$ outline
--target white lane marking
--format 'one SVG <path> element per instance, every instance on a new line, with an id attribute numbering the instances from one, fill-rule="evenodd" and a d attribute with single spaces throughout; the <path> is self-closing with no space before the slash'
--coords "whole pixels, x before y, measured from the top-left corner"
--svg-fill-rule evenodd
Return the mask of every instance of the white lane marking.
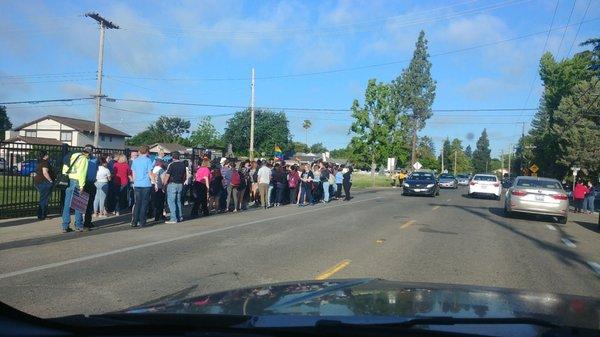
<path id="1" fill-rule="evenodd" d="M 576 246 L 573 242 L 566 238 L 562 238 L 561 241 L 567 246 L 571 248 L 576 248 Z"/>
<path id="2" fill-rule="evenodd" d="M 552 225 L 547 224 L 548 229 L 555 231 L 558 230 Z"/>
<path id="3" fill-rule="evenodd" d="M 235 225 L 201 232 L 188 234 L 175 237 L 118 249 L 110 251 L 72 259 L 67 260 L 24 269 L 6 273 L 0 274 L 0 280 L 11 277 L 58 267 L 108 256 L 135 250 L 192 238 L 243 227 L 255 224 L 284 218 L 338 207 L 355 204 L 372 200 L 381 199 L 381 196 L 367 199 L 342 203 L 335 205 L 317 208 L 268 218 L 256 220 Z"/>
<path id="4" fill-rule="evenodd" d="M 600 264 L 592 261 L 587 261 L 586 263 L 589 265 L 596 274 L 596 275 L 600 277 Z"/>

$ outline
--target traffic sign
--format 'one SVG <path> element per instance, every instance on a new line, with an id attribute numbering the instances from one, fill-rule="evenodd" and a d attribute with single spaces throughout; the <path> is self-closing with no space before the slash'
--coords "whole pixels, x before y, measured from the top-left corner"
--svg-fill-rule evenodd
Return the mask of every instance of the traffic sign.
<path id="1" fill-rule="evenodd" d="M 530 171 L 534 173 L 536 173 L 539 169 L 539 168 L 536 164 L 532 164 L 534 165 L 530 166 Z"/>
<path id="2" fill-rule="evenodd" d="M 421 163 L 417 161 L 417 163 L 416 161 L 413 165 L 413 168 L 416 170 L 420 170 L 422 167 Z"/>

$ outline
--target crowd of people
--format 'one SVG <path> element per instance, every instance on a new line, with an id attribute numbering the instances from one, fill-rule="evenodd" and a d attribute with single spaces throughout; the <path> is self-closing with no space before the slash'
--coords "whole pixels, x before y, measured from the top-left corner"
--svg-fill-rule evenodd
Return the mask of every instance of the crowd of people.
<path id="1" fill-rule="evenodd" d="M 264 209 L 291 204 L 301 207 L 342 199 L 351 200 L 352 166 L 338 165 L 320 160 L 310 164 L 287 164 L 282 160 L 238 160 L 231 158 L 210 159 L 210 155 L 203 156 L 196 168 L 177 151 L 166 156 L 162 152 L 152 159 L 147 145 L 142 146 L 128 158 L 124 154 L 102 155 L 90 145 L 86 145 L 82 151 L 69 155 L 63 160 L 62 174 L 68 177 L 68 185 L 65 190 L 62 214 L 62 232 L 71 232 L 71 206 L 74 195 L 85 191 L 89 196 L 86 212 L 74 209 L 74 226 L 77 231 L 94 228 L 93 218 L 120 215 L 131 210 L 131 227 L 145 227 L 149 219 L 171 224 L 184 220 L 184 206 L 190 204 L 190 210 L 185 218 L 194 218 L 219 213 L 236 212 L 259 207 Z M 39 219 L 47 217 L 48 198 L 57 176 L 48 162 L 48 154 L 41 151 L 34 182 L 40 192 Z"/>
<path id="2" fill-rule="evenodd" d="M 591 214 L 594 212 L 595 196 L 594 187 L 591 180 L 587 181 L 586 185 L 583 180 L 579 179 L 578 180 L 575 185 L 574 189 L 572 193 L 573 197 L 574 208 L 574 212 L 584 213 Z"/>

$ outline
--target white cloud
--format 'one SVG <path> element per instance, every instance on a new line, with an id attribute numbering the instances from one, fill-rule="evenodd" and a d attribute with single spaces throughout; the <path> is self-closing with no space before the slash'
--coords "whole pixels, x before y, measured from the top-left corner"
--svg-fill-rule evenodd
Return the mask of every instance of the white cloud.
<path id="1" fill-rule="evenodd" d="M 486 77 L 478 77 L 467 82 L 464 86 L 459 89 L 467 98 L 477 101 L 484 101 L 494 97 L 501 93 L 505 95 L 517 89 L 515 83 L 505 78 L 499 78 L 501 79 Z"/>
<path id="2" fill-rule="evenodd" d="M 468 46 L 501 40 L 503 38 L 507 28 L 506 24 L 500 19 L 494 16 L 487 14 L 480 14 L 470 18 L 463 18 L 451 21 L 443 30 L 438 32 L 440 39 L 457 46 Z"/>

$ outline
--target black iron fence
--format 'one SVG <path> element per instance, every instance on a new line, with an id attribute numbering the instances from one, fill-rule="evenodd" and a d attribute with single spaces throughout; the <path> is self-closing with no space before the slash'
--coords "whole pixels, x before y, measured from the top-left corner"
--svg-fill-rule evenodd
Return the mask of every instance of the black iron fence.
<path id="1" fill-rule="evenodd" d="M 37 208 L 39 203 L 39 195 L 34 185 L 34 178 L 37 166 L 37 161 L 41 151 L 46 151 L 49 156 L 49 162 L 54 172 L 58 173 L 62 170 L 63 162 L 70 158 L 70 154 L 80 151 L 84 148 L 65 145 L 36 145 L 21 143 L 12 143 L 0 142 L 0 218 L 12 218 L 36 215 Z M 53 188 L 49 201 L 49 214 L 57 214 L 62 210 L 63 191 Z M 197 167 L 199 159 L 204 153 L 203 149 L 193 148 L 190 153 L 183 154 L 182 157 L 190 162 L 192 170 Z M 113 149 L 99 148 L 95 150 L 97 155 L 105 155 L 124 154 L 129 160 L 131 152 L 136 150 L 126 149 Z"/>

